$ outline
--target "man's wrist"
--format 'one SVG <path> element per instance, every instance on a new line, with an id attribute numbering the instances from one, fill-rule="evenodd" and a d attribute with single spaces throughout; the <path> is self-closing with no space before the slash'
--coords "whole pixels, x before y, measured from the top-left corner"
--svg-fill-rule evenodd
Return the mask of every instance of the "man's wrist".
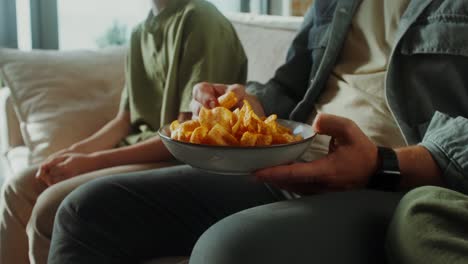
<path id="1" fill-rule="evenodd" d="M 401 184 L 403 188 L 409 188 L 427 185 L 443 186 L 444 184 L 442 177 L 442 172 L 438 165 L 433 158 L 429 150 L 422 146 L 414 146 L 410 147 L 395 149 L 399 160 L 401 172 L 403 176 Z"/>

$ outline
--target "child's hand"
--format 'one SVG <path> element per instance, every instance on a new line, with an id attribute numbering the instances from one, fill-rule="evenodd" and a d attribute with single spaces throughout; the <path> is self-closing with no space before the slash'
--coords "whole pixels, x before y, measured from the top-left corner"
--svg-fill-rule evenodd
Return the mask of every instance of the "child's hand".
<path id="1" fill-rule="evenodd" d="M 204 82 L 196 85 L 193 89 L 193 93 L 191 105 L 192 113 L 193 118 L 198 118 L 198 114 L 201 108 L 204 107 L 210 109 L 214 108 L 219 106 L 218 98 L 223 95 L 229 92 L 233 92 L 236 96 L 238 100 L 238 105 L 234 107 L 242 107 L 243 101 L 248 100 L 256 114 L 260 116 L 264 116 L 264 111 L 262 106 L 256 97 L 251 95 L 246 92 L 245 86 L 238 84 L 231 85 L 217 84 L 213 84 Z"/>
<path id="2" fill-rule="evenodd" d="M 49 186 L 53 185 L 60 182 L 74 177 L 78 175 L 99 169 L 99 163 L 96 157 L 92 155 L 86 154 L 70 153 L 66 153 L 61 155 L 56 156 L 41 166 L 36 176 L 37 179 L 43 181 Z"/>

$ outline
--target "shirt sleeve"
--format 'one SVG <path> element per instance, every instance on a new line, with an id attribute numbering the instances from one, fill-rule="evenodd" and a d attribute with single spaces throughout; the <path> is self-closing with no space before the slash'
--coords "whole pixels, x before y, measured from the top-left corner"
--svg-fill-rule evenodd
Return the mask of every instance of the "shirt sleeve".
<path id="1" fill-rule="evenodd" d="M 130 111 L 129 100 L 128 91 L 126 86 L 125 86 L 122 91 L 120 101 L 120 108 L 119 106 L 120 112 L 122 112 L 126 111 L 126 112 Z"/>
<path id="2" fill-rule="evenodd" d="M 289 49 L 286 61 L 276 72 L 273 78 L 265 84 L 261 84 L 256 82 L 250 82 L 247 87 L 247 92 L 256 96 L 262 104 L 267 115 L 275 113 L 282 118 L 288 118 L 290 113 L 302 98 L 310 83 L 310 75 L 312 64 L 312 59 L 311 54 L 308 48 L 309 38 L 310 31 L 314 24 L 315 10 L 314 4 L 307 12 L 300 30 Z"/>
<path id="3" fill-rule="evenodd" d="M 184 36 L 178 76 L 180 95 L 180 112 L 191 112 L 190 105 L 193 86 L 200 82 L 223 83 L 229 84 L 238 83 L 244 84 L 246 80 L 247 66 L 247 60 L 242 46 L 231 24 L 220 14 L 198 14 L 196 10 L 187 20 L 184 29 Z"/>
<path id="4" fill-rule="evenodd" d="M 133 94 L 146 94 L 145 90 L 148 88 L 145 70 L 141 52 L 141 43 L 140 41 L 142 28 L 142 24 L 135 27 L 132 31 L 129 43 L 129 48 L 126 56 L 125 69 L 125 86 L 123 90 L 121 95 L 120 106 L 120 110 L 125 110 L 132 112 L 134 105 L 141 105 L 147 102 L 139 98 L 135 99 Z"/>
<path id="5" fill-rule="evenodd" d="M 435 112 L 421 145 L 427 148 L 431 153 L 443 172 L 443 178 L 449 188 L 468 194 L 468 119 L 464 117 L 458 117 L 454 118 L 439 112 Z"/>
<path id="6" fill-rule="evenodd" d="M 125 65 L 125 85 L 122 91 L 120 101 L 120 105 L 119 109 L 121 112 L 124 111 L 130 111 L 130 107 L 128 90 L 129 82 L 129 76 L 130 64 L 129 64 L 131 48 L 130 48 L 126 56 Z"/>

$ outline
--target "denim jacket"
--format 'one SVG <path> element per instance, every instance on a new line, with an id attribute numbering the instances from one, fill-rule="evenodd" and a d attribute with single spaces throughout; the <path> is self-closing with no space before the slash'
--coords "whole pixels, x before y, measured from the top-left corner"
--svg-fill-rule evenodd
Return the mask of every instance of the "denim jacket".
<path id="1" fill-rule="evenodd" d="M 401 20 L 397 35 L 397 43 L 392 51 L 386 79 L 385 92 L 387 103 L 408 144 L 413 145 L 419 144 L 425 146 L 431 153 L 443 172 L 445 182 L 451 188 L 468 194 L 468 0 L 412 0 L 406 10 Z M 267 84 L 249 83 L 247 90 L 259 98 L 267 113 L 277 113 L 280 117 L 305 122 L 310 115 L 319 96 L 326 87 L 327 80 L 338 59 L 353 18 L 362 0 L 316 0 L 306 15 L 303 25 L 291 46 L 285 64 L 279 68 L 272 79 Z"/>

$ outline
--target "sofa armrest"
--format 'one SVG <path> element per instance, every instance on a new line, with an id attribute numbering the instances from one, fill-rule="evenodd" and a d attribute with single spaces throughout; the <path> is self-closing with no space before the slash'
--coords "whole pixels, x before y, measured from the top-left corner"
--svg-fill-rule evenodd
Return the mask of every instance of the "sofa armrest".
<path id="1" fill-rule="evenodd" d="M 10 95 L 10 90 L 7 88 L 0 88 L 0 153 L 4 154 L 14 147 L 23 146 L 24 144 L 23 138 L 21 134 L 20 125 L 15 112 Z"/>

